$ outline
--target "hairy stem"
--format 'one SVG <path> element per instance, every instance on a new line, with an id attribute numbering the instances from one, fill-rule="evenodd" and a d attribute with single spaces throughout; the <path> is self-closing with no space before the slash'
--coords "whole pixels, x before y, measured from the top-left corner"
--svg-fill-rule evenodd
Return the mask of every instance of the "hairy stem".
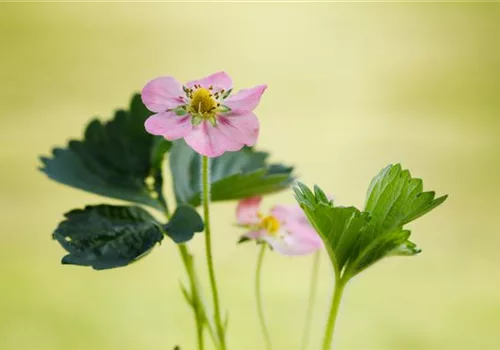
<path id="1" fill-rule="evenodd" d="M 320 251 L 318 250 L 314 255 L 311 276 L 309 295 L 304 328 L 302 339 L 302 350 L 308 349 L 307 348 L 309 341 L 311 325 L 317 291 L 318 278 L 320 262 Z"/>
<path id="2" fill-rule="evenodd" d="M 205 233 L 205 246 L 209 277 L 212 292 L 214 311 L 214 316 L 220 347 L 222 350 L 226 350 L 225 337 L 225 332 L 221 317 L 220 308 L 219 297 L 216 280 L 213 261 L 211 240 L 210 217 L 210 213 L 209 209 L 210 201 L 209 158 L 203 155 L 202 160 L 202 184 L 203 190 L 202 197 L 204 217 Z"/>
<path id="3" fill-rule="evenodd" d="M 271 350 L 272 348 L 270 337 L 265 318 L 263 305 L 262 301 L 261 290 L 261 273 L 264 255 L 267 247 L 267 243 L 263 243 L 258 256 L 256 269 L 255 280 L 255 290 L 257 309 L 258 316 L 259 322 L 261 329 L 262 334 L 264 338 L 265 344 L 267 350 Z"/>
<path id="4" fill-rule="evenodd" d="M 325 330 L 325 334 L 323 342 L 323 350 L 331 350 L 333 337 L 335 326 L 337 316 L 343 292 L 345 286 L 345 282 L 338 278 L 336 280 L 329 316 Z"/>

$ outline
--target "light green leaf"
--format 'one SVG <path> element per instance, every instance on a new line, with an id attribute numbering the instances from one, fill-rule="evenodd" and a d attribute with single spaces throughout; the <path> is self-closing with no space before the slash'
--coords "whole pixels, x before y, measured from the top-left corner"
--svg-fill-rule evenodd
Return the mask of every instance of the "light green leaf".
<path id="1" fill-rule="evenodd" d="M 392 250 L 386 255 L 390 256 L 410 256 L 415 255 L 421 253 L 422 250 L 414 243 L 408 240 L 407 240 L 399 246 Z"/>
<path id="2" fill-rule="evenodd" d="M 400 228 L 405 224 L 425 214 L 445 201 L 448 196 L 443 196 L 435 199 L 435 192 L 423 192 L 423 185 L 421 179 L 412 178 L 409 170 L 402 170 L 401 165 L 390 165 L 385 168 L 372 180 L 367 193 L 367 198 L 365 209 L 372 216 L 372 223 L 377 231 L 385 232 Z"/>
<path id="3" fill-rule="evenodd" d="M 276 192 L 287 188 L 293 180 L 292 173 L 293 168 L 278 164 L 267 164 L 268 153 L 258 152 L 245 148 L 237 152 L 226 152 L 222 156 L 211 159 L 210 165 L 211 171 L 210 179 L 211 185 L 211 201 L 235 200 L 252 196 Z M 200 197 L 201 190 L 200 183 L 201 176 L 200 169 L 200 156 L 194 151 L 182 140 L 175 141 L 170 153 L 170 162 L 176 198 L 178 204 L 188 203 L 196 207 L 201 204 Z"/>
<path id="4" fill-rule="evenodd" d="M 297 201 L 304 211 L 309 220 L 321 237 L 328 252 L 333 265 L 338 273 L 342 271 L 346 264 L 348 259 L 352 258 L 352 252 L 356 245 L 362 231 L 368 224 L 369 218 L 367 214 L 361 212 L 354 207 L 335 207 L 332 201 L 328 200 L 319 187 L 315 187 L 315 194 L 300 182 L 294 189 Z"/>
<path id="5" fill-rule="evenodd" d="M 54 148 L 52 157 L 41 157 L 43 164 L 40 170 L 50 178 L 60 183 L 100 195 L 143 204 L 159 209 L 164 210 L 166 205 L 162 193 L 163 178 L 161 171 L 161 167 L 163 156 L 169 149 L 172 144 L 162 138 L 148 134 L 144 128 L 144 122 L 151 113 L 144 106 L 139 95 L 135 95 L 132 100 L 129 111 L 118 110 L 111 121 L 104 123 L 96 119 L 90 122 L 85 131 L 83 141 L 70 141 L 67 148 Z"/>
<path id="6" fill-rule="evenodd" d="M 383 169 L 372 181 L 368 190 L 366 208 L 364 213 L 353 207 L 335 207 L 320 188 L 315 185 L 314 192 L 300 182 L 294 189 L 297 200 L 312 224 L 321 237 L 328 251 L 337 276 L 348 279 L 387 256 L 406 256 L 418 254 L 421 250 L 412 242 L 408 240 L 410 236 L 410 231 L 403 228 L 405 224 L 425 214 L 443 202 L 447 196 L 434 199 L 434 192 L 423 192 L 422 180 L 411 178 L 409 171 L 401 169 L 400 165 L 390 166 Z"/>
<path id="7" fill-rule="evenodd" d="M 143 256 L 164 238 L 160 224 L 148 213 L 140 207 L 130 206 L 97 205 L 99 206 L 88 206 L 84 209 L 73 210 L 65 214 L 66 220 L 61 222 L 53 234 L 53 236 L 69 254 L 62 259 L 62 263 L 84 266 L 91 266 L 97 270 L 108 269 L 127 265 Z"/>
<path id="8" fill-rule="evenodd" d="M 365 245 L 364 248 L 351 258 L 351 262 L 347 266 L 345 273 L 349 277 L 357 274 L 383 258 L 393 255 L 415 255 L 413 254 L 392 254 L 402 246 L 406 246 L 411 242 L 407 241 L 410 236 L 411 232 L 407 230 L 396 230 L 396 231 L 380 233 L 372 236 L 371 241 L 364 240 Z M 373 225 L 367 229 L 369 230 L 373 229 Z"/>

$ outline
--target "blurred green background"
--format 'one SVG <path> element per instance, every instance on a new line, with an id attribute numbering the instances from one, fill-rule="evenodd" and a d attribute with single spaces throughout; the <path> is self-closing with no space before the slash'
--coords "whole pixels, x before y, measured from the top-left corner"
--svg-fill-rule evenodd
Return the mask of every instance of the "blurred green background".
<path id="1" fill-rule="evenodd" d="M 215 4 L 147 3 L 62 3 L 28 4 L 4 3 L 0 5 L 0 135 L 2 232 L 0 238 L 0 349 L 171 349 L 179 343 L 183 350 L 195 348 L 192 316 L 177 287 L 184 276 L 175 247 L 166 241 L 144 260 L 127 268 L 98 272 L 89 269 L 59 265 L 64 251 L 49 236 L 66 210 L 109 200 L 56 184 L 37 171 L 38 155 L 81 135 L 84 124 L 93 116 L 110 117 L 115 108 L 127 106 L 132 93 L 141 89 L 145 82 L 160 75 L 173 75 L 183 82 L 224 69 L 232 75 L 237 89 L 267 82 L 268 89 L 257 112 L 262 126 L 259 147 L 273 152 L 273 159 L 295 164 L 305 184 L 317 183 L 336 197 L 338 203 L 362 206 L 369 180 L 386 164 L 400 162 L 424 180 L 425 188 L 451 194 L 445 205 L 410 225 L 414 239 L 424 251 L 416 258 L 389 258 L 354 280 L 348 287 L 338 322 L 336 345 L 340 349 L 500 349 L 500 236 L 499 193 L 500 99 L 500 4 L 334 3 L 219 3 Z M 224 309 L 229 310 L 229 342 L 232 349 L 262 349 L 253 300 L 253 274 L 257 250 L 253 245 L 236 246 L 239 230 L 233 227 L 235 202 L 213 206 L 216 264 Z M 290 258 L 269 254 L 264 273 L 264 290 L 270 328 L 276 349 L 299 349 L 312 257 Z M 331 270 L 324 256 L 311 350 L 319 348 L 332 287 Z M 294 202 L 290 192 L 266 198 L 265 206 Z M 197 254 L 200 271 L 205 273 L 200 235 L 191 246 Z"/>

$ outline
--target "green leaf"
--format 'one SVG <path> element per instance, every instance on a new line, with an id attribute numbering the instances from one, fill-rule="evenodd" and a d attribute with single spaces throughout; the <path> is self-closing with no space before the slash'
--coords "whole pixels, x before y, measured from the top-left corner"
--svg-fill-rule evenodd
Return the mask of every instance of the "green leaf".
<path id="1" fill-rule="evenodd" d="M 363 212 L 353 207 L 335 207 L 320 188 L 315 185 L 314 192 L 302 183 L 298 183 L 294 190 L 298 202 L 324 242 L 337 275 L 349 279 L 386 256 L 406 256 L 418 254 L 421 250 L 412 242 L 408 240 L 411 231 L 402 228 L 405 224 L 423 215 L 444 202 L 447 196 L 435 198 L 434 192 L 423 192 L 422 179 L 412 179 L 408 170 L 402 170 L 400 165 L 390 165 L 382 170 L 372 181 L 368 190 L 366 208 Z"/>
<path id="2" fill-rule="evenodd" d="M 390 165 L 385 168 L 372 180 L 367 193 L 367 198 L 365 209 L 372 216 L 372 223 L 375 227 L 377 231 L 385 232 L 400 228 L 405 224 L 410 222 L 430 211 L 445 201 L 448 196 L 443 196 L 435 199 L 435 192 L 423 192 L 423 185 L 421 179 L 412 178 L 409 170 L 402 170 L 401 165 Z"/>
<path id="3" fill-rule="evenodd" d="M 327 199 L 323 192 L 316 186 L 316 195 L 306 186 L 298 182 L 298 186 L 294 188 L 297 201 L 304 211 L 309 220 L 322 239 L 328 252 L 333 265 L 338 273 L 342 271 L 346 264 L 348 259 L 352 258 L 352 252 L 355 247 L 363 229 L 367 227 L 369 220 L 369 216 L 354 207 L 335 207 L 331 201 Z"/>
<path id="4" fill-rule="evenodd" d="M 410 256 L 415 255 L 421 253 L 422 250 L 414 243 L 408 240 L 407 240 L 389 252 L 388 255 L 393 256 Z"/>
<path id="5" fill-rule="evenodd" d="M 293 168 L 278 164 L 267 164 L 268 153 L 255 151 L 249 148 L 245 148 L 237 152 L 226 152 L 220 157 L 211 159 L 210 166 L 211 172 L 210 180 L 211 184 L 211 201 L 236 200 L 252 196 L 266 194 L 280 191 L 288 187 L 293 180 L 292 173 Z M 200 183 L 201 176 L 200 169 L 200 156 L 181 140 L 175 141 L 170 153 L 170 162 L 177 204 L 190 204 L 196 207 L 201 204 L 200 195 L 201 190 Z"/>
<path id="6" fill-rule="evenodd" d="M 65 214 L 66 220 L 61 222 L 53 234 L 53 236 L 69 254 L 63 257 L 62 263 L 84 266 L 91 266 L 97 270 L 107 269 L 124 266 L 140 258 L 153 248 L 155 244 L 161 242 L 163 236 L 161 225 L 148 213 L 140 207 L 130 206 L 97 205 L 99 206 L 87 206 L 84 210 L 79 209 L 73 210 Z"/>
<path id="7" fill-rule="evenodd" d="M 245 236 L 241 236 L 237 242 L 237 244 L 240 244 L 252 241 L 253 240 Z"/>
<path id="8" fill-rule="evenodd" d="M 171 143 L 162 138 L 148 134 L 144 128 L 144 122 L 151 113 L 144 106 L 139 95 L 135 95 L 132 100 L 129 111 L 118 110 L 111 121 L 104 123 L 96 119 L 90 122 L 86 128 L 83 141 L 70 141 L 66 148 L 54 148 L 52 157 L 42 157 L 42 166 L 40 170 L 50 178 L 60 183 L 90 192 L 105 196 L 144 204 L 164 211 L 166 205 L 162 193 L 163 179 L 161 171 L 161 165 L 164 153 L 169 151 Z"/>
<path id="9" fill-rule="evenodd" d="M 387 256 L 402 255 L 410 256 L 418 254 L 421 250 L 412 242 L 408 241 L 411 231 L 403 229 L 404 225 L 427 213 L 445 201 L 447 196 L 436 198 L 434 191 L 424 192 L 422 179 L 412 178 L 409 171 L 402 168 L 400 164 L 386 166 L 371 182 L 367 194 L 365 210 L 370 216 L 370 226 L 364 230 L 362 237 L 359 241 L 354 253 L 361 256 L 352 262 L 350 269 L 352 274 L 358 273 L 379 260 Z"/>
<path id="10" fill-rule="evenodd" d="M 356 256 L 352 257 L 352 261 L 346 270 L 346 274 L 349 276 L 354 276 L 383 258 L 393 255 L 415 255 L 413 254 L 392 254 L 402 246 L 410 244 L 412 242 L 407 241 L 410 236 L 411 232 L 407 230 L 397 230 L 390 232 L 384 232 L 377 235 L 370 241 L 365 239 L 364 240 L 366 244 L 362 250 Z M 372 225 L 369 229 L 373 229 Z"/>
<path id="11" fill-rule="evenodd" d="M 204 228 L 204 224 L 202 219 L 193 207 L 188 205 L 180 205 L 176 210 L 168 223 L 164 227 L 165 230 L 168 236 L 171 237 L 174 242 L 179 244 L 184 243 L 192 239 L 195 232 L 201 232 Z"/>

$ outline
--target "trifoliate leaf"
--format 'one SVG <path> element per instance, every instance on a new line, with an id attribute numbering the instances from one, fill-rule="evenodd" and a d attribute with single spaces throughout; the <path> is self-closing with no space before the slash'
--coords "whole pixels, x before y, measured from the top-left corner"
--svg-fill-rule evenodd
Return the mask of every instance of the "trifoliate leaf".
<path id="1" fill-rule="evenodd" d="M 203 231 L 204 227 L 203 220 L 193 207 L 188 205 L 180 205 L 176 210 L 168 223 L 164 227 L 167 234 L 177 244 L 184 243 L 192 239 L 194 233 Z"/>
<path id="2" fill-rule="evenodd" d="M 237 152 L 226 152 L 221 156 L 210 160 L 211 201 L 236 200 L 248 197 L 276 192 L 287 188 L 293 180 L 292 173 L 293 168 L 278 164 L 268 164 L 266 160 L 270 154 L 263 152 L 257 152 L 247 147 Z M 201 186 L 200 156 L 181 140 L 175 141 L 170 153 L 170 162 L 176 198 L 178 204 L 188 203 L 196 207 L 201 204 L 200 196 Z"/>
<path id="3" fill-rule="evenodd" d="M 136 260 L 145 254 L 163 239 L 163 234 L 160 224 L 148 213 L 140 207 L 130 206 L 97 205 L 99 206 L 87 206 L 84 210 L 79 209 L 73 210 L 65 214 L 66 220 L 61 222 L 53 234 L 53 236 L 69 254 L 62 259 L 62 263 L 84 266 L 91 266 L 97 270 L 107 269 L 124 266 Z"/>
<path id="4" fill-rule="evenodd" d="M 161 192 L 163 181 L 161 170 L 161 165 L 164 153 L 170 148 L 171 143 L 159 137 L 148 134 L 144 128 L 144 122 L 151 113 L 144 106 L 139 95 L 135 95 L 132 100 L 129 111 L 118 110 L 111 121 L 104 123 L 98 120 L 94 120 L 89 123 L 85 131 L 83 141 L 70 141 L 67 148 L 54 148 L 52 157 L 41 157 L 42 163 L 41 171 L 54 180 L 63 184 L 108 197 L 116 198 L 148 205 L 161 210 L 165 208 L 165 202 Z"/>
<path id="5" fill-rule="evenodd" d="M 297 200 L 312 224 L 320 235 L 329 253 L 330 258 L 337 274 L 348 279 L 385 257 L 397 255 L 415 255 L 421 251 L 413 242 L 409 241 L 410 231 L 402 228 L 405 224 L 425 214 L 443 202 L 447 196 L 434 199 L 434 192 L 423 192 L 422 180 L 411 178 L 409 171 L 401 169 L 400 165 L 391 165 L 382 170 L 372 181 L 368 191 L 366 209 L 362 212 L 353 207 L 335 207 L 320 188 L 316 186 L 313 193 L 307 186 L 300 183 L 294 188 Z"/>

